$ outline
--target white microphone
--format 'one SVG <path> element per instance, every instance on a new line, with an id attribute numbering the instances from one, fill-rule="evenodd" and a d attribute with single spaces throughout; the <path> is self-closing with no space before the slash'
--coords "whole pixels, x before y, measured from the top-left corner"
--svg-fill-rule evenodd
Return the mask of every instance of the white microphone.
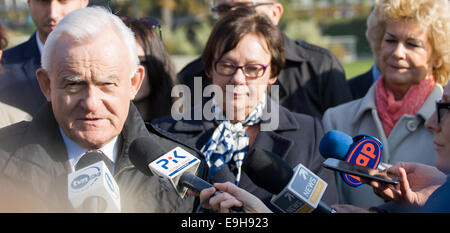
<path id="1" fill-rule="evenodd" d="M 82 212 L 107 213 L 121 212 L 120 195 L 119 187 L 103 160 L 85 167 L 73 172 L 68 175 L 68 194 L 70 202 L 74 208 Z"/>
<path id="2" fill-rule="evenodd" d="M 273 205 L 277 207 L 284 212 L 289 213 L 309 213 L 318 208 L 323 195 L 326 189 L 327 185 L 325 181 L 301 164 L 298 164 L 294 169 L 294 174 L 288 184 L 280 193 L 272 197 L 271 202 Z"/>
<path id="3" fill-rule="evenodd" d="M 293 169 L 277 155 L 269 151 L 267 151 L 257 148 L 253 148 L 247 155 L 243 165 L 244 170 L 250 179 L 258 186 L 265 189 L 274 195 L 271 200 L 271 203 L 283 212 L 288 213 L 309 213 L 315 210 L 322 213 L 332 213 L 336 212 L 326 204 L 320 201 L 328 185 L 325 181 L 301 164 L 299 164 Z"/>

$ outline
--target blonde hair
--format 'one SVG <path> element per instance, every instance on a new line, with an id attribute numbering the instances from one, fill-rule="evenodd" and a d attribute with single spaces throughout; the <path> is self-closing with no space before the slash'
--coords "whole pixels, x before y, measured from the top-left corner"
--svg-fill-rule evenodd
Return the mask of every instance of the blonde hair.
<path id="1" fill-rule="evenodd" d="M 429 29 L 429 33 L 428 38 L 433 49 L 433 53 L 441 59 L 442 63 L 440 67 L 433 69 L 433 74 L 436 82 L 445 86 L 450 76 L 450 39 L 450 9 L 448 0 L 376 0 L 374 9 L 371 13 L 367 21 L 367 27 L 366 36 L 369 42 L 376 61 L 378 61 L 380 54 L 381 44 L 385 31 L 387 23 L 391 21 L 412 20 L 416 22 L 424 29 Z"/>

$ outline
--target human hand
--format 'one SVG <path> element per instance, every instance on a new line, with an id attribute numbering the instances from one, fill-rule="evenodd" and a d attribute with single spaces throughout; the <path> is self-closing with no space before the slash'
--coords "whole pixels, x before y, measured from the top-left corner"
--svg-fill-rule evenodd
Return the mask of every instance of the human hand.
<path id="1" fill-rule="evenodd" d="M 212 198 L 201 207 L 212 210 L 223 213 L 229 213 L 229 209 L 232 207 L 239 207 L 243 206 L 247 213 L 270 213 L 271 211 L 264 204 L 259 198 L 229 182 L 224 183 L 215 183 L 213 187 L 206 189 L 202 190 L 200 194 L 200 202 L 210 197 Z M 222 192 L 214 196 L 216 189 Z"/>
<path id="2" fill-rule="evenodd" d="M 387 172 L 391 174 L 396 175 L 401 178 L 399 185 L 395 186 L 391 185 L 387 185 L 381 182 L 371 181 L 369 183 L 373 188 L 375 193 L 383 198 L 392 200 L 405 206 L 423 206 L 426 202 L 431 194 L 446 181 L 446 175 L 434 167 L 417 163 L 400 162 L 387 169 Z"/>

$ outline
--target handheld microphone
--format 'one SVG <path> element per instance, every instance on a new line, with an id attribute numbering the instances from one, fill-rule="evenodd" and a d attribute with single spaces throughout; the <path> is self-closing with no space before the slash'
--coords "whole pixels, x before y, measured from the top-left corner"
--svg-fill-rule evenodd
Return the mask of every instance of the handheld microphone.
<path id="1" fill-rule="evenodd" d="M 382 157 L 383 145 L 378 139 L 372 136 L 363 134 L 352 137 L 340 131 L 334 130 L 330 130 L 322 137 L 319 147 L 319 151 L 324 158 L 334 158 L 348 162 L 357 165 L 376 169 L 380 167 L 382 170 L 388 164 L 381 165 L 380 162 Z M 358 187 L 363 184 L 359 177 L 340 172 L 340 174 L 345 183 L 353 187 Z"/>
<path id="2" fill-rule="evenodd" d="M 87 166 L 83 167 L 68 175 L 68 193 L 69 199 L 73 207 L 83 212 L 104 213 L 120 212 L 121 210 L 119 185 L 118 186 L 111 173 L 104 161 L 101 154 L 97 152 L 91 152 L 83 156 L 82 164 L 90 164 Z"/>
<path id="3" fill-rule="evenodd" d="M 326 213 L 332 213 L 336 212 L 326 204 L 320 201 L 327 187 L 327 183 L 300 163 L 293 169 L 277 155 L 271 152 L 259 149 L 254 147 L 247 155 L 243 165 L 243 169 L 250 179 L 258 186 L 265 189 L 275 195 L 271 200 L 272 204 L 281 210 L 286 213 L 309 213 L 316 209 L 317 212 Z"/>
<path id="4" fill-rule="evenodd" d="M 163 180 L 165 184 L 173 188 L 182 199 L 185 195 L 188 188 L 198 193 L 202 190 L 206 188 L 212 187 L 212 185 L 195 175 L 196 172 L 200 163 L 200 160 L 183 149 L 179 147 L 177 147 L 166 153 L 159 144 L 150 137 L 142 137 L 134 140 L 130 146 L 129 152 L 130 160 L 140 171 L 149 176 L 155 175 Z"/>
<path id="5" fill-rule="evenodd" d="M 207 188 L 214 187 L 211 184 L 195 175 L 196 172 L 200 163 L 200 160 L 183 149 L 179 147 L 177 147 L 166 153 L 164 151 L 160 145 L 150 137 L 142 137 L 134 140 L 130 146 L 129 153 L 130 160 L 136 167 L 140 171 L 149 176 L 154 174 L 164 181 L 165 184 L 175 190 L 182 199 L 185 195 L 188 188 L 198 193 Z M 235 211 L 242 212 L 244 208 L 240 207 L 232 207 L 231 209 Z M 215 194 L 221 193 L 217 190 Z"/>

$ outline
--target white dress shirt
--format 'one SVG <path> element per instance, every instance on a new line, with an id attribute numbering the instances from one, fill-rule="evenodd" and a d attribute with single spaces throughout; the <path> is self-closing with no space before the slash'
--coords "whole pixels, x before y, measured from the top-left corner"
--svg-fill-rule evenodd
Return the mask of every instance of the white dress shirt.
<path id="1" fill-rule="evenodd" d="M 63 138 L 66 148 L 68 155 L 69 160 L 72 170 L 75 171 L 75 166 L 85 152 L 90 150 L 79 145 L 72 140 L 67 136 L 65 134 L 61 128 L 60 126 L 59 129 Z M 98 150 L 100 150 L 111 160 L 113 165 L 114 165 L 116 158 L 117 158 L 118 148 L 119 143 L 118 142 L 118 136 L 116 136 L 116 137 L 103 147 L 102 148 L 98 148 Z"/>

